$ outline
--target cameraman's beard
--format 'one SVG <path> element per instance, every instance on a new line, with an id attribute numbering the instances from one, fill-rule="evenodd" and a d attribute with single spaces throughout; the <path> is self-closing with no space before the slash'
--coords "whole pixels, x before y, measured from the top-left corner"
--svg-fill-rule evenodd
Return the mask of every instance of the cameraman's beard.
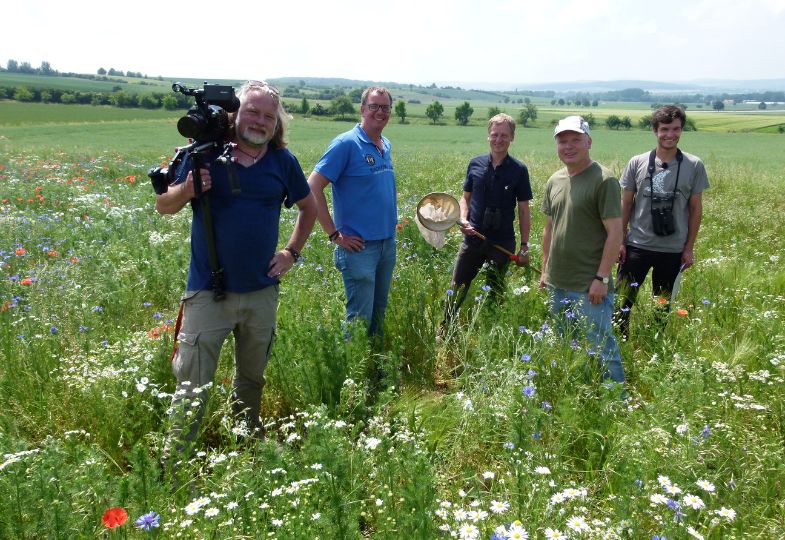
<path id="1" fill-rule="evenodd" d="M 250 127 L 246 127 L 240 135 L 241 140 L 249 145 L 258 146 L 262 146 L 268 143 L 271 139 L 266 129 L 262 129 L 255 131 L 250 129 Z"/>

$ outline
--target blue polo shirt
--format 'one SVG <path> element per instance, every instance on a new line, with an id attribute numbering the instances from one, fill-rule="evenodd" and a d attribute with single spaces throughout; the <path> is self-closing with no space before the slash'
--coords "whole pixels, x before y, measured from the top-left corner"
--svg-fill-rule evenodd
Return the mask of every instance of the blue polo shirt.
<path id="1" fill-rule="evenodd" d="M 382 152 L 368 136 L 358 123 L 353 129 L 338 136 L 331 142 L 325 153 L 313 169 L 327 178 L 331 183 L 334 218 L 336 226 L 343 234 L 361 237 L 365 240 L 380 240 L 394 237 L 397 220 L 397 199 L 395 177 L 390 153 L 391 147 L 389 140 L 382 136 L 383 148 Z"/>
<path id="2" fill-rule="evenodd" d="M 514 223 L 517 212 L 517 203 L 533 199 L 528 170 L 525 164 L 509 155 L 494 170 L 490 153 L 472 159 L 468 166 L 463 190 L 472 194 L 470 204 L 468 220 L 474 228 L 486 236 L 489 241 L 499 242 L 515 239 Z M 500 228 L 490 229 L 483 225 L 483 218 L 486 208 L 499 208 L 501 213 Z M 482 242 L 475 237 L 467 237 L 468 242 Z"/>
<path id="3" fill-rule="evenodd" d="M 277 283 L 278 279 L 267 276 L 269 264 L 277 249 L 281 204 L 289 207 L 309 194 L 310 190 L 298 160 L 289 150 L 269 147 L 265 155 L 251 167 L 236 165 L 238 194 L 232 194 L 227 168 L 213 161 L 209 168 L 212 181 L 212 188 L 205 193 L 209 200 L 219 266 L 224 269 L 224 287 L 227 292 L 243 293 L 258 290 Z M 204 211 L 200 199 L 192 199 L 191 204 L 193 215 L 191 238 L 191 257 L 186 290 L 207 290 L 212 288 L 211 269 L 204 224 Z M 184 181 L 190 166 L 190 160 L 186 158 L 177 172 L 177 183 Z"/>

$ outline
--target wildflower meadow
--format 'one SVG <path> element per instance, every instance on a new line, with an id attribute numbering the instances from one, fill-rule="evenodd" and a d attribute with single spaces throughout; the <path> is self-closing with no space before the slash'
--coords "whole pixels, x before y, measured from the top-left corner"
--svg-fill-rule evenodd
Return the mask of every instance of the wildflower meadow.
<path id="1" fill-rule="evenodd" d="M 170 364 L 174 324 L 187 270 L 190 210 L 168 217 L 157 215 L 146 169 L 167 160 L 177 135 L 171 121 L 6 128 L 0 141 L 0 538 L 168 538 L 395 539 L 784 538 L 785 534 L 785 168 L 781 135 L 685 132 L 681 147 L 704 158 L 710 178 L 694 268 L 688 270 L 664 331 L 650 324 L 657 304 L 647 279 L 633 314 L 630 339 L 620 344 L 628 382 L 626 402 L 604 384 L 594 358 L 581 341 L 564 341 L 553 329 L 536 272 L 511 267 L 503 304 L 487 303 L 482 275 L 476 279 L 455 327 L 441 340 L 435 339 L 461 234 L 452 230 L 445 247 L 436 251 L 421 238 L 412 217 L 419 198 L 434 190 L 459 195 L 467 160 L 487 150 L 485 127 L 388 126 L 399 189 L 398 258 L 382 344 L 369 343 L 359 331 L 344 340 L 344 293 L 326 234 L 316 225 L 300 260 L 282 282 L 276 335 L 263 398 L 266 439 L 252 442 L 231 417 L 230 386 L 233 347 L 227 342 L 216 381 L 199 392 L 208 405 L 194 457 L 167 455 L 166 439 L 174 382 Z M 529 164 L 533 189 L 532 262 L 538 265 L 543 218 L 538 209 L 545 180 L 558 166 L 550 128 L 520 129 L 510 152 Z M 332 136 L 350 124 L 293 120 L 289 145 L 308 174 Z M 619 172 L 630 157 L 654 145 L 650 132 L 596 132 L 592 156 Z M 296 214 L 284 210 L 281 237 L 288 235 Z M 179 461 L 175 472 L 160 465 L 164 458 Z M 385 377 L 376 385 L 370 375 L 378 366 Z"/>

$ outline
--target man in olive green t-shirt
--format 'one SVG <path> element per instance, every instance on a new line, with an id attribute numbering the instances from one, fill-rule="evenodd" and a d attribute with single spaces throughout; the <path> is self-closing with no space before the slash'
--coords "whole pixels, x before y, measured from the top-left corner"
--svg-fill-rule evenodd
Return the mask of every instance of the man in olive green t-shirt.
<path id="1" fill-rule="evenodd" d="M 570 116 L 561 120 L 554 130 L 558 156 L 565 166 L 550 177 L 546 184 L 541 209 L 547 216 L 542 239 L 543 269 L 540 285 L 549 288 L 551 295 L 551 314 L 560 322 L 578 319 L 584 323 L 592 354 L 597 354 L 604 364 L 605 377 L 622 384 L 625 379 L 618 345 L 612 331 L 613 295 L 610 275 L 622 241 L 621 192 L 619 182 L 610 171 L 590 158 L 591 139 L 588 124 L 581 116 Z M 558 324 L 559 330 L 564 331 L 563 324 Z"/>

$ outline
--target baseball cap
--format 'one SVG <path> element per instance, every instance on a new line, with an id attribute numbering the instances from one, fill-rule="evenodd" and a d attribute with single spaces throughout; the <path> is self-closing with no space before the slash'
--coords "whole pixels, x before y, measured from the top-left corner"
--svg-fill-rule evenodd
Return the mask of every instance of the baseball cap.
<path id="1" fill-rule="evenodd" d="M 590 127 L 587 121 L 583 117 L 575 115 L 576 116 L 569 116 L 564 118 L 559 121 L 555 128 L 554 137 L 560 133 L 566 131 L 572 131 L 589 135 Z"/>

